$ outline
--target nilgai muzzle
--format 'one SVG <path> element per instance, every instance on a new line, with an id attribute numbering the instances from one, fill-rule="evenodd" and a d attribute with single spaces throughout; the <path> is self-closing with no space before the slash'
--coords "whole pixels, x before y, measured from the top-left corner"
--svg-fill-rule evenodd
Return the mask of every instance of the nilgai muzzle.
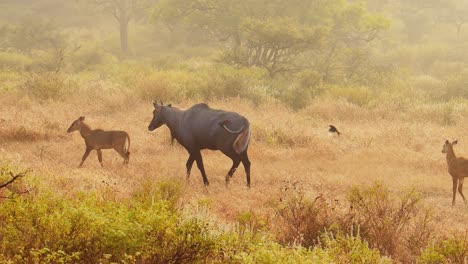
<path id="1" fill-rule="evenodd" d="M 85 118 L 86 117 L 82 116 L 74 121 L 68 129 L 67 132 L 70 133 L 77 130 L 79 131 L 84 140 L 86 145 L 86 149 L 79 167 L 81 167 L 91 151 L 96 150 L 98 155 L 98 159 L 102 167 L 103 166 L 102 159 L 102 149 L 113 149 L 119 153 L 124 160 L 124 165 L 128 165 L 130 153 L 129 151 L 130 145 L 130 137 L 126 132 L 122 131 L 106 131 L 99 129 L 91 129 L 88 125 L 84 123 Z"/>
<path id="2" fill-rule="evenodd" d="M 208 187 L 209 183 L 206 175 L 201 154 L 201 149 L 219 150 L 232 159 L 233 165 L 225 177 L 226 184 L 229 182 L 241 161 L 244 166 L 246 174 L 247 186 L 250 187 L 250 162 L 247 153 L 251 132 L 250 124 L 246 118 L 236 113 L 212 109 L 206 104 L 197 104 L 186 110 L 181 110 L 170 105 L 166 106 L 162 103 L 153 102 L 154 109 L 153 114 L 153 118 L 148 128 L 151 132 L 164 124 L 170 129 L 171 137 L 175 138 L 189 153 L 189 157 L 186 163 L 187 175 L 187 179 L 189 178 L 192 166 L 195 161 L 202 175 L 204 184 Z"/>

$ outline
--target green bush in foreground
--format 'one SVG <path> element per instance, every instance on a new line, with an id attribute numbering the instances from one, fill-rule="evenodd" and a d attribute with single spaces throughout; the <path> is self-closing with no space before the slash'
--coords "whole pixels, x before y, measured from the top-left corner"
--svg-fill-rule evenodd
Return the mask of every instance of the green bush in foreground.
<path id="1" fill-rule="evenodd" d="M 463 238 L 459 237 L 453 237 L 440 241 L 438 241 L 431 245 L 424 251 L 422 253 L 419 259 L 419 263 L 429 264 L 444 263 L 468 263 L 468 241 L 466 237 Z"/>
<path id="2" fill-rule="evenodd" d="M 385 234 L 381 239 L 390 239 L 388 231 L 410 240 L 412 233 L 404 228 L 411 220 L 419 197 L 411 192 L 404 198 L 400 209 L 396 210 L 388 196 L 388 190 L 378 184 L 366 189 L 353 189 L 350 197 L 361 216 L 365 218 L 366 207 L 375 215 L 372 202 L 368 198 L 378 195 L 384 205 L 380 214 L 388 214 L 383 226 L 379 217 L 373 225 L 365 221 L 357 221 L 359 228 L 350 232 L 340 225 L 324 223 L 318 215 L 309 224 L 309 228 L 300 231 L 310 237 L 311 241 L 305 248 L 301 243 L 281 244 L 276 241 L 272 233 L 268 233 L 263 222 L 251 214 L 245 213 L 239 216 L 237 225 L 225 224 L 213 217 L 205 207 L 182 206 L 179 199 L 183 188 L 176 182 L 155 183 L 148 182 L 127 199 L 115 200 L 105 199 L 99 191 L 76 194 L 72 197 L 65 197 L 46 188 L 38 188 L 35 192 L 11 197 L 0 201 L 0 263 L 391 263 L 391 258 L 380 255 L 384 249 L 375 240 L 374 233 Z M 421 263 L 463 263 L 467 257 L 468 247 L 465 239 L 454 238 L 435 242 L 425 249 L 418 259 Z M 323 213 L 328 211 L 315 202 L 314 208 Z M 396 259 L 402 259 L 402 255 L 384 252 Z M 403 209 L 403 219 L 393 217 L 400 214 Z M 5 165 L 4 170 L 13 170 Z M 401 241 L 388 240 L 395 243 Z"/>
<path id="3" fill-rule="evenodd" d="M 99 191 L 77 194 L 73 198 L 61 196 L 55 192 L 42 189 L 30 194 L 0 201 L 0 263 L 197 263 L 295 263 L 349 263 L 348 259 L 356 263 L 383 263 L 386 259 L 380 257 L 377 251 L 369 248 L 367 244 L 359 238 L 339 236 L 335 238 L 330 235 L 324 239 L 323 243 L 312 249 L 295 246 L 282 246 L 275 241 L 272 235 L 262 230 L 252 230 L 240 226 L 223 224 L 219 222 L 203 208 L 194 209 L 187 206 L 181 207 L 178 202 L 182 188 L 176 183 L 163 182 L 158 184 L 148 183 L 130 197 L 116 202 L 104 199 Z"/>

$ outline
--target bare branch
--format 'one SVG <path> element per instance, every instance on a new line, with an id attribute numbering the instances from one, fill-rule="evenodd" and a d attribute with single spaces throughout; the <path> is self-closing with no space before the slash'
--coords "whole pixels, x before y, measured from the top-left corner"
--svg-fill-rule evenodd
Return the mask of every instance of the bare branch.
<path id="1" fill-rule="evenodd" d="M 0 189 L 4 188 L 8 186 L 13 183 L 20 178 L 24 177 L 25 175 L 31 171 L 27 170 L 25 171 L 24 171 L 15 175 L 15 174 L 12 173 L 14 172 L 10 172 L 11 179 L 8 181 L 2 184 L 0 184 Z"/>

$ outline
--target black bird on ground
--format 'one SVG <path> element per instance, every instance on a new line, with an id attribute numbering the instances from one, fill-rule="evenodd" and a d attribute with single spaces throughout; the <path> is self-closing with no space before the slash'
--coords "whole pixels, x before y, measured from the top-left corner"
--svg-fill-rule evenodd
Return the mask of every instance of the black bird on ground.
<path id="1" fill-rule="evenodd" d="M 335 126 L 331 125 L 328 126 L 330 127 L 328 131 L 331 133 L 338 133 L 336 134 L 341 135 L 341 131 L 340 133 L 337 128 Z"/>

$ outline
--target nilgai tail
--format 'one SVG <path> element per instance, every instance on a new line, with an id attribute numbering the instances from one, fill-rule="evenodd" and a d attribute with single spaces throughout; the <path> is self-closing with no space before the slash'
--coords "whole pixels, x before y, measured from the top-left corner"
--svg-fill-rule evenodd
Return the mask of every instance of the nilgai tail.
<path id="1" fill-rule="evenodd" d="M 130 138 L 128 134 L 124 131 L 106 131 L 99 129 L 91 129 L 88 125 L 84 123 L 85 118 L 86 117 L 82 116 L 74 121 L 68 129 L 67 132 L 70 133 L 74 131 L 79 131 L 85 142 L 86 148 L 85 152 L 79 165 L 80 168 L 92 150 L 96 150 L 98 155 L 98 160 L 103 168 L 102 157 L 102 149 L 114 149 L 124 160 L 124 165 L 127 165 L 129 162 L 130 150 Z"/>

